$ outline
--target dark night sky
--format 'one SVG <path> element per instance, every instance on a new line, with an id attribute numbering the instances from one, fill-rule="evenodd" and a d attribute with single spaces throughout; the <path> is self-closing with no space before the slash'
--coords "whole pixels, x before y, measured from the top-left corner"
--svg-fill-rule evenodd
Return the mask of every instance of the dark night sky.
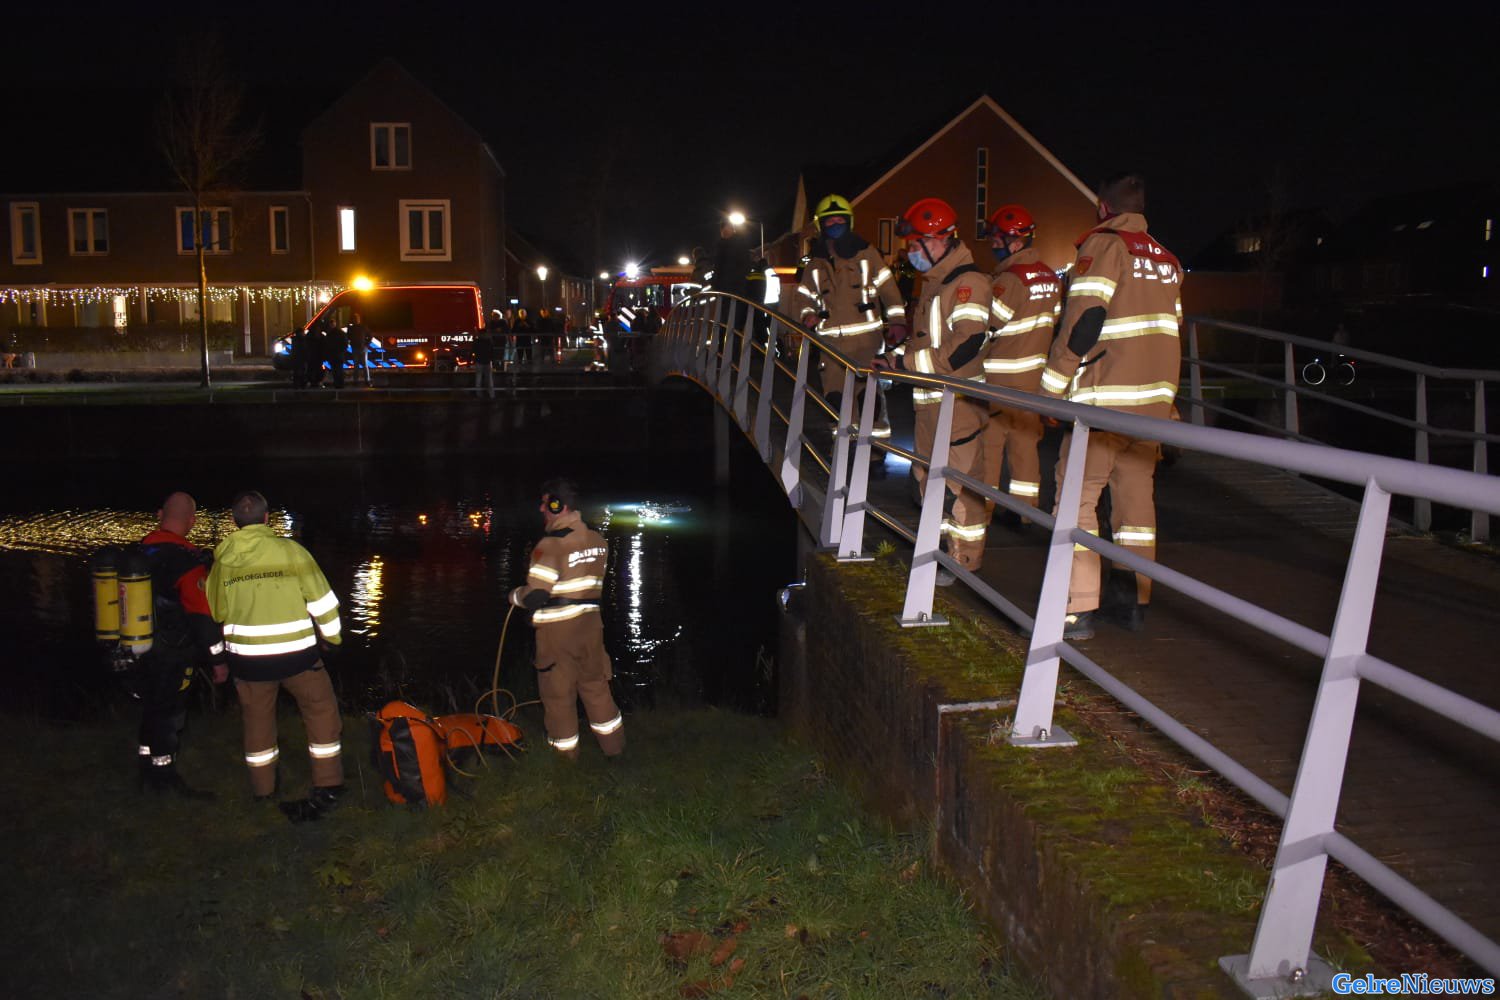
<path id="1" fill-rule="evenodd" d="M 671 257 L 710 240 L 720 211 L 737 202 L 782 230 L 801 163 L 861 161 L 986 91 L 1088 183 L 1120 168 L 1142 169 L 1150 181 L 1152 231 L 1189 257 L 1222 229 L 1266 205 L 1271 178 L 1283 176 L 1289 209 L 1323 207 L 1338 217 L 1373 195 L 1496 177 L 1500 166 L 1500 16 L 1444 5 L 1377 18 L 1374 8 L 1247 5 L 1221 11 L 1136 1 L 1116 8 L 1052 4 L 1022 16 L 990 4 L 880 15 L 872 4 L 776 16 L 774 6 L 733 4 L 733 11 L 668 17 L 636 2 L 627 14 L 517 14 L 509 5 L 458 9 L 438 4 L 370 7 L 342 18 L 317 5 L 256 5 L 254 17 L 211 22 L 230 40 L 235 72 L 250 88 L 311 114 L 387 54 L 398 60 L 485 135 L 508 173 L 511 221 L 522 230 L 573 248 L 586 266 L 592 253 L 581 223 L 587 185 L 606 143 L 614 147 L 605 236 L 606 267 L 632 256 Z M 48 189 L 91 159 L 101 165 L 151 159 L 150 107 L 172 68 L 175 39 L 195 21 L 181 9 L 81 5 L 11 22 L 11 36 L 39 41 L 0 53 L 7 85 L 0 99 L 13 150 L 0 158 L 0 191 Z M 41 41 L 71 33 L 86 43 L 52 46 Z M 74 169 L 53 167 L 59 153 Z"/>

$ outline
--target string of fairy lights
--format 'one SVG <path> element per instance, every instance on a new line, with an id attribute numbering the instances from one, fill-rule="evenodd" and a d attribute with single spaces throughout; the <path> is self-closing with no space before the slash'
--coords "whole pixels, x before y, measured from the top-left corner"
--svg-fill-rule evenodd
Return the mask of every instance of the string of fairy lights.
<path id="1" fill-rule="evenodd" d="M 197 302 L 199 287 L 194 285 L 141 285 L 64 287 L 42 286 L 0 287 L 0 305 L 40 303 L 48 307 L 86 305 L 110 303 L 122 298 L 131 303 L 147 302 Z M 336 283 L 319 283 L 290 286 L 255 285 L 208 285 L 207 296 L 211 302 L 267 302 L 300 304 L 308 302 L 322 303 L 347 287 Z"/>

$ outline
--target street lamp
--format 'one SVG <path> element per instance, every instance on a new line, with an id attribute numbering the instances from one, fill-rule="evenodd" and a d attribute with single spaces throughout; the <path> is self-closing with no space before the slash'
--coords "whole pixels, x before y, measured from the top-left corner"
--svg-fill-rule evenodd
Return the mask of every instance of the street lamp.
<path id="1" fill-rule="evenodd" d="M 683 255 L 677 259 L 677 263 L 681 266 L 688 266 L 691 262 L 687 256 Z"/>
<path id="2" fill-rule="evenodd" d="M 539 308 L 543 309 L 547 308 L 545 288 L 545 282 L 550 270 L 544 265 L 539 265 L 536 269 L 536 273 L 541 286 L 541 302 Z"/>
<path id="3" fill-rule="evenodd" d="M 759 259 L 765 259 L 764 226 L 760 220 L 753 220 L 747 217 L 743 212 L 736 209 L 731 211 L 726 218 L 728 222 L 737 229 L 749 221 L 756 221 L 759 231 L 760 246 Z"/>

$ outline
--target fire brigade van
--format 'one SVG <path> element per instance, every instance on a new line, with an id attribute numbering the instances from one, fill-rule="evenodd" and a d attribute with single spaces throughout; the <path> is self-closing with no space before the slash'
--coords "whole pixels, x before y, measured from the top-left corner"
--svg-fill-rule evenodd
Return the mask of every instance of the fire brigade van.
<path id="1" fill-rule="evenodd" d="M 356 311 L 372 334 L 371 362 L 376 366 L 428 368 L 441 371 L 472 363 L 473 334 L 485 324 L 480 290 L 474 285 L 446 284 L 440 285 L 387 285 L 364 289 L 349 289 L 334 296 L 302 330 L 312 329 L 327 319 L 339 328 L 347 330 Z M 291 368 L 291 333 L 275 341 L 272 365 L 279 370 Z"/>

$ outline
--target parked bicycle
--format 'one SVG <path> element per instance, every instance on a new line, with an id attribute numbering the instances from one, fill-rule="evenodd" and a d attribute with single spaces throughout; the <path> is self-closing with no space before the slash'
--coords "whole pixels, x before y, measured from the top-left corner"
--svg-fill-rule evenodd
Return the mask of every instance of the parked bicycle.
<path id="1" fill-rule="evenodd" d="M 1309 385 L 1320 385 L 1327 381 L 1331 375 L 1337 379 L 1337 384 L 1348 386 L 1355 382 L 1357 373 L 1354 359 L 1340 354 L 1330 365 L 1325 363 L 1322 358 L 1316 357 L 1303 366 L 1301 373 L 1302 380 Z"/>

